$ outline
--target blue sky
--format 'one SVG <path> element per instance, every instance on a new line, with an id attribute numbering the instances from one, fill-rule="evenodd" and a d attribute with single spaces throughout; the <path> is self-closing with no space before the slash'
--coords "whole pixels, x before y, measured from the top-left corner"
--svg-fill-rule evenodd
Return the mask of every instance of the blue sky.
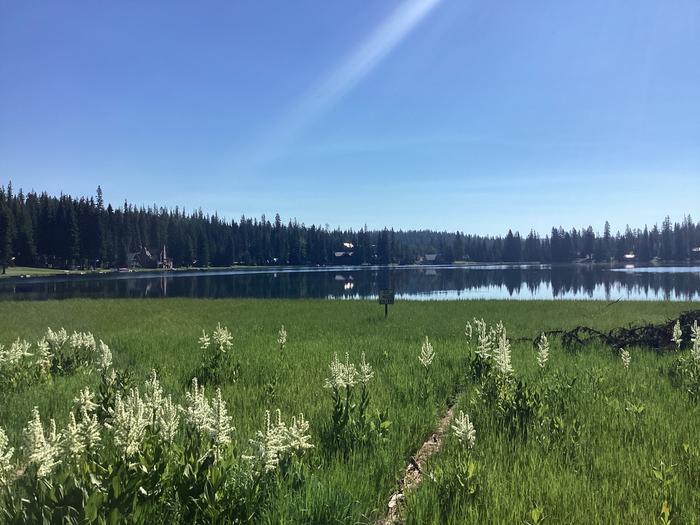
<path id="1" fill-rule="evenodd" d="M 607 218 L 615 229 L 642 225 L 697 212 L 700 175 L 700 1 L 611 0 L 506 2 L 426 0 L 356 2 L 332 0 L 189 2 L 0 1 L 0 183 L 55 193 L 92 194 L 100 183 L 109 202 L 155 203 L 219 213 L 229 218 L 279 214 L 305 222 L 346 227 L 432 228 L 484 233 L 588 225 L 600 229 Z"/>

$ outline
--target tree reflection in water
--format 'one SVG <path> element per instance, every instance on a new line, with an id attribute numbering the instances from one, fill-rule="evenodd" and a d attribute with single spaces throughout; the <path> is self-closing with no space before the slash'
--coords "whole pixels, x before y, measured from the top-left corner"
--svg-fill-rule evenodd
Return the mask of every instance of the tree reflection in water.
<path id="1" fill-rule="evenodd" d="M 221 298 L 225 297 L 367 299 L 375 298 L 380 288 L 393 287 L 399 299 L 439 299 L 503 298 L 524 299 L 591 299 L 692 300 L 700 298 L 700 267 L 640 268 L 629 270 L 601 266 L 569 265 L 521 265 L 517 266 L 464 266 L 333 268 L 271 268 L 190 272 L 110 274 L 97 276 L 71 276 L 4 279 L 0 284 L 0 297 L 7 299 L 44 299 L 77 297 L 108 298 L 153 297 L 192 297 Z"/>

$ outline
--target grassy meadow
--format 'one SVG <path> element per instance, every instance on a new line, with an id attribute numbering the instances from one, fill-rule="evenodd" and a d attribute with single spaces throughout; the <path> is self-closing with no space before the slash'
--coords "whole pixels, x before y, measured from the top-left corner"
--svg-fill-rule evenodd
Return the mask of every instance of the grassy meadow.
<path id="1" fill-rule="evenodd" d="M 247 519 L 261 523 L 372 523 L 381 518 L 410 457 L 428 437 L 450 403 L 470 416 L 476 431 L 476 442 L 467 454 L 450 434 L 443 449 L 431 458 L 421 486 L 407 497 L 402 519 L 409 523 L 658 523 L 665 500 L 673 523 L 700 523 L 700 405 L 670 381 L 665 371 L 677 356 L 632 347 L 629 369 L 608 347 L 589 348 L 577 353 L 565 352 L 553 338 L 546 370 L 538 368 L 534 346 L 518 338 L 533 338 L 543 331 L 583 325 L 604 329 L 645 321 L 661 322 L 697 305 L 671 302 L 514 301 L 402 302 L 392 306 L 385 321 L 382 307 L 367 301 L 166 299 L 162 300 L 78 300 L 0 303 L 0 343 L 8 347 L 17 337 L 36 342 L 48 328 L 90 332 L 110 346 L 115 370 L 128 370 L 135 385 L 142 385 L 154 368 L 166 393 L 182 403 L 193 376 L 199 374 L 206 353 L 198 342 L 203 329 L 210 333 L 221 322 L 234 336 L 226 358 L 236 363 L 235 371 L 218 382 L 234 427 L 229 453 L 244 456 L 255 433 L 264 427 L 265 411 L 280 409 L 285 418 L 303 412 L 314 447 L 304 453 L 302 465 L 277 474 Z M 471 351 L 465 333 L 465 323 L 475 317 L 504 324 L 511 342 L 514 380 L 544 385 L 538 395 L 552 398 L 545 416 L 533 415 L 527 430 L 508 431 L 497 408 L 480 400 L 480 387 L 470 372 Z M 66 427 L 73 400 L 86 385 L 97 392 L 101 378 L 97 372 L 79 368 L 75 373 L 55 375 L 46 380 L 0 392 L 0 424 L 20 457 L 23 431 L 36 405 L 44 422 L 54 417 L 59 429 Z M 374 371 L 366 386 L 369 396 L 367 434 L 341 453 L 328 434 L 334 409 L 330 388 L 323 388 L 334 352 L 359 366 L 362 352 Z M 158 519 L 168 523 L 185 520 L 226 522 L 227 502 L 216 500 L 224 512 L 214 520 L 203 511 L 187 516 L 179 508 L 163 506 Z M 436 352 L 428 368 L 417 361 L 426 335 Z M 281 324 L 289 334 L 283 349 L 277 341 Z M 460 462 L 473 465 L 471 470 L 459 467 Z"/>

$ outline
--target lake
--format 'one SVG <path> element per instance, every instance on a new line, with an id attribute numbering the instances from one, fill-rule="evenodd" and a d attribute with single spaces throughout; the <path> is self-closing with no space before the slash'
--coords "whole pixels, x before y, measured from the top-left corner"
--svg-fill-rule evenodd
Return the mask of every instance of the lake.
<path id="1" fill-rule="evenodd" d="M 107 298 L 182 297 L 218 298 L 234 297 L 269 298 L 375 299 L 380 288 L 395 288 L 397 299 L 420 300 L 481 299 L 584 299 L 614 301 L 619 300 L 700 300 L 700 266 L 615 267 L 608 265 L 571 265 L 466 265 L 331 267 L 270 267 L 189 271 L 109 273 L 97 275 L 71 275 L 46 277 L 8 278 L 0 280 L 0 299 L 36 300 L 75 298 Z"/>

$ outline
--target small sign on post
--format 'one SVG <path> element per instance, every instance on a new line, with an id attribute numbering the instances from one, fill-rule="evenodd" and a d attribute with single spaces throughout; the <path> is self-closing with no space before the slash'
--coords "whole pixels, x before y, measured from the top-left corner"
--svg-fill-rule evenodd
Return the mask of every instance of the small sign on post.
<path id="1" fill-rule="evenodd" d="M 379 291 L 378 302 L 380 305 L 384 305 L 385 309 L 385 319 L 388 315 L 388 304 L 394 304 L 395 293 L 393 288 L 388 288 L 386 289 L 382 289 Z"/>

